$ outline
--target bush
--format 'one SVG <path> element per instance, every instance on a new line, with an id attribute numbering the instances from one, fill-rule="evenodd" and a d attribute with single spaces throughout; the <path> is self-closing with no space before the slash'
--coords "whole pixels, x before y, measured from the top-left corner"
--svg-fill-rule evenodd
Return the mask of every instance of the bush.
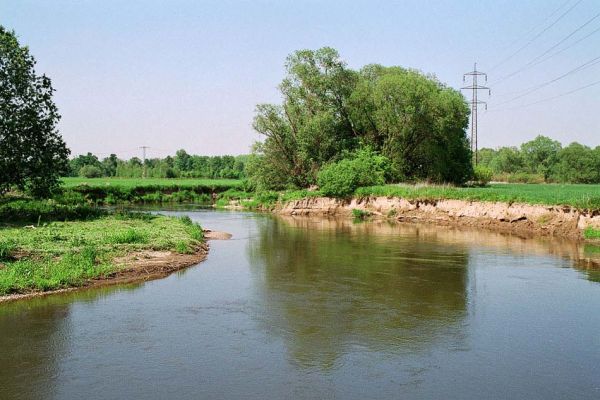
<path id="1" fill-rule="evenodd" d="M 81 167 L 79 171 L 79 175 L 86 178 L 99 178 L 103 176 L 102 170 L 98 167 L 93 165 L 86 165 L 82 167 Z"/>
<path id="2" fill-rule="evenodd" d="M 493 176 L 493 171 L 489 168 L 481 165 L 477 165 L 474 169 L 474 179 L 478 184 L 482 186 L 486 186 L 491 180 Z"/>
<path id="3" fill-rule="evenodd" d="M 322 168 L 318 175 L 317 181 L 323 194 L 327 196 L 344 197 L 351 195 L 358 187 L 367 186 L 381 185 L 385 183 L 385 173 L 388 166 L 388 159 L 380 155 L 367 148 L 358 151 L 348 158 L 329 164 Z"/>

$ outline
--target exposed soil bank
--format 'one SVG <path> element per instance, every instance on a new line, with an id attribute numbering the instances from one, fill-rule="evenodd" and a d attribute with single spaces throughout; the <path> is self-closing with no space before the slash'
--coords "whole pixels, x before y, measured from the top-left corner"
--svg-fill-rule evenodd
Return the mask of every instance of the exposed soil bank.
<path id="1" fill-rule="evenodd" d="M 410 221 L 432 223 L 443 225 L 456 225 L 469 226 L 525 235 L 548 235 L 579 239 L 583 237 L 583 230 L 589 226 L 600 230 L 600 211 L 583 211 L 569 206 L 551 206 L 496 202 L 488 202 L 457 200 L 409 200 L 393 197 L 377 197 L 373 196 L 347 200 L 323 197 L 306 198 L 289 202 L 276 208 L 275 212 L 285 215 L 346 216 L 352 216 L 353 209 L 362 210 L 375 217 L 389 218 L 400 221 Z"/>
<path id="2" fill-rule="evenodd" d="M 163 278 L 177 271 L 197 264 L 205 260 L 208 254 L 209 247 L 207 243 L 203 243 L 190 254 L 182 254 L 170 251 L 154 251 L 146 250 L 132 253 L 114 260 L 115 264 L 118 266 L 116 271 L 103 277 L 86 281 L 80 286 L 48 291 L 38 291 L 0 296 L 0 303 L 11 301 L 62 293 L 85 289 L 118 284 L 138 283 Z M 231 238 L 230 234 L 223 232 L 204 230 L 206 240 L 225 240 Z"/>

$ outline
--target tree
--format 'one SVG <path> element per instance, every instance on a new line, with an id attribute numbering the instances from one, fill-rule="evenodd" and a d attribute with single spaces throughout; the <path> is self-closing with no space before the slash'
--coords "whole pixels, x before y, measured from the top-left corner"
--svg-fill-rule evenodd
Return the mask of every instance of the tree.
<path id="1" fill-rule="evenodd" d="M 99 160 L 97 156 L 89 152 L 84 155 L 80 155 L 74 158 L 69 161 L 69 165 L 72 172 L 72 176 L 76 176 L 80 175 L 80 172 L 83 166 L 93 166 L 97 168 L 101 168 L 102 164 Z"/>
<path id="2" fill-rule="evenodd" d="M 327 47 L 315 51 L 307 50 L 298 51 L 289 56 L 286 63 L 287 75 L 280 86 L 284 101 L 281 105 L 263 104 L 257 106 L 254 129 L 265 137 L 264 141 L 255 147 L 254 157 L 248 161 L 248 171 L 254 184 L 272 189 L 280 189 L 288 186 L 305 187 L 316 182 L 317 174 L 323 165 L 337 161 L 356 150 L 368 146 L 391 160 L 391 177 L 395 180 L 413 179 L 461 183 L 472 177 L 471 155 L 465 133 L 469 111 L 463 96 L 458 92 L 443 85 L 433 77 L 399 67 L 367 66 L 358 72 L 348 68 L 335 50 Z M 269 178 L 265 179 L 255 174 L 267 174 Z"/>
<path id="3" fill-rule="evenodd" d="M 12 185 L 28 191 L 36 197 L 47 196 L 58 185 L 59 177 L 68 173 L 68 158 L 69 152 L 56 127 L 60 117 L 56 106 L 52 100 L 54 90 L 48 77 L 37 75 L 34 69 L 35 62 L 27 47 L 20 45 L 14 32 L 8 31 L 0 25 L 0 193 L 6 192 Z"/>
<path id="4" fill-rule="evenodd" d="M 593 149 L 575 142 L 559 151 L 557 158 L 556 173 L 559 180 L 563 182 L 578 183 L 600 183 L 600 152 L 594 150 Z"/>
<path id="5" fill-rule="evenodd" d="M 528 172 L 533 173 L 538 173 L 543 175 L 545 181 L 547 181 L 552 173 L 552 169 L 557 160 L 558 153 L 561 149 L 561 145 L 560 143 L 542 135 L 538 135 L 536 138 L 521 145 L 521 150 L 525 164 L 528 168 Z"/>

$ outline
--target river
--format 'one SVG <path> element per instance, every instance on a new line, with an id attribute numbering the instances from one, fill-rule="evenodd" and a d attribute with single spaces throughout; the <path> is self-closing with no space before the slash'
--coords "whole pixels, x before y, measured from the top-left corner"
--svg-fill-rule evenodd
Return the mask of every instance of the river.
<path id="1" fill-rule="evenodd" d="M 548 239 L 526 239 L 489 232 L 407 224 L 395 224 L 281 217 L 243 212 L 190 211 L 169 213 L 186 214 L 208 228 L 233 233 L 232 241 L 213 241 L 207 261 L 161 280 L 133 285 L 109 287 L 0 305 L 0 399 L 467 399 L 600 399 L 600 275 L 579 260 L 580 244 Z"/>

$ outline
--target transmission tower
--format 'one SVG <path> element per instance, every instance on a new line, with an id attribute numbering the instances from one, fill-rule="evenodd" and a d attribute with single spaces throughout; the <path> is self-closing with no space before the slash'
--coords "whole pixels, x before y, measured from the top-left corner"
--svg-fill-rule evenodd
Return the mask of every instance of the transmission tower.
<path id="1" fill-rule="evenodd" d="M 143 173 L 142 178 L 146 178 L 146 150 L 151 147 L 147 146 L 140 146 L 140 150 L 141 148 L 142 150 Z"/>
<path id="2" fill-rule="evenodd" d="M 466 77 L 471 77 L 472 81 L 472 85 L 463 87 L 460 89 L 472 90 L 472 97 L 470 102 L 471 106 L 471 135 L 470 137 L 471 149 L 474 155 L 475 165 L 478 165 L 478 143 L 477 120 L 478 105 L 482 103 L 487 111 L 487 103 L 483 101 L 478 100 L 478 90 L 488 90 L 490 96 L 492 91 L 489 87 L 478 85 L 478 77 L 482 75 L 487 83 L 487 74 L 479 71 L 477 71 L 477 66 L 475 62 L 474 66 L 474 70 L 463 75 L 463 82 L 466 82 Z"/>

